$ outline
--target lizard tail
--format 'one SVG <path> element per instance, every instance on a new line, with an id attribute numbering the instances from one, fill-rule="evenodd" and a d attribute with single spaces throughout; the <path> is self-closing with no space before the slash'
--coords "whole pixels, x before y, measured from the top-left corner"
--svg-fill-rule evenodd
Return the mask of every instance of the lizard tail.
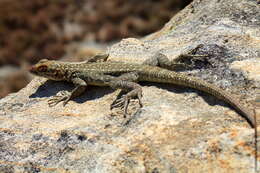
<path id="1" fill-rule="evenodd" d="M 151 73 L 145 78 L 152 82 L 169 83 L 188 87 L 203 91 L 218 98 L 219 99 L 224 101 L 230 105 L 241 115 L 246 119 L 251 126 L 251 127 L 255 127 L 255 119 L 253 113 L 247 108 L 241 105 L 238 99 L 236 99 L 234 95 L 233 97 L 232 94 L 214 85 L 207 82 L 194 77 L 189 76 L 179 73 L 173 72 L 175 71 L 163 70 L 157 70 L 154 73 L 150 71 Z"/>

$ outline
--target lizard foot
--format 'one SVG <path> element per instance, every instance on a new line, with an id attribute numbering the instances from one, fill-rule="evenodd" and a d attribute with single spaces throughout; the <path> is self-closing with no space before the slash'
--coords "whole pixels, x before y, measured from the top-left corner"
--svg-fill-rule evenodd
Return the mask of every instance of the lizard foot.
<path id="1" fill-rule="evenodd" d="M 114 108 L 119 108 L 123 109 L 124 113 L 124 117 L 125 119 L 127 115 L 127 111 L 129 103 L 132 98 L 137 98 L 139 103 L 139 106 L 142 107 L 143 107 L 142 100 L 141 102 L 142 94 L 142 89 L 140 88 L 136 88 L 138 89 L 135 89 L 122 96 L 114 101 L 113 102 L 110 107 L 111 111 Z"/>
<path id="2" fill-rule="evenodd" d="M 70 93 L 65 91 L 61 91 L 61 92 L 52 98 L 48 100 L 48 105 L 51 107 L 55 106 L 59 103 L 63 101 L 63 106 L 65 106 L 67 104 L 71 97 L 71 94 Z"/>
<path id="3" fill-rule="evenodd" d="M 198 50 L 199 49 L 203 47 L 203 44 L 201 44 L 199 45 L 185 54 L 181 54 L 180 56 L 173 60 L 177 63 L 178 65 L 178 63 L 182 65 L 182 63 L 184 68 L 186 66 L 187 69 L 196 67 L 196 65 L 197 63 L 208 62 L 207 58 L 209 57 L 209 54 L 196 54 Z"/>

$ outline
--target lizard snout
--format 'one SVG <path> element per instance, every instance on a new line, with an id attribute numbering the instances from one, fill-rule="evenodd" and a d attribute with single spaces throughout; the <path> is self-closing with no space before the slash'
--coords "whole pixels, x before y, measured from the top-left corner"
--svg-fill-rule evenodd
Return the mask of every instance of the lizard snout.
<path id="1" fill-rule="evenodd" d="M 36 73 L 37 72 L 37 68 L 34 66 L 30 66 L 29 68 L 28 66 L 28 71 L 32 73 Z"/>

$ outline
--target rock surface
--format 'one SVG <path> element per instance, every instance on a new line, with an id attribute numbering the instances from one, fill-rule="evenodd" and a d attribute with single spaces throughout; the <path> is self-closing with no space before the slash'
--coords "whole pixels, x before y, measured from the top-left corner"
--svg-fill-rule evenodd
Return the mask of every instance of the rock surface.
<path id="1" fill-rule="evenodd" d="M 254 145 L 253 141 L 254 131 L 242 117 L 224 103 L 208 95 L 191 89 L 167 85 L 148 83 L 143 83 L 143 97 L 144 107 L 139 110 L 135 101 L 130 104 L 131 118 L 126 122 L 120 110 L 109 111 L 110 104 L 119 91 L 114 92 L 109 88 L 89 87 L 86 94 L 70 102 L 64 108 L 61 104 L 51 108 L 47 106 L 47 100 L 61 90 L 66 89 L 72 89 L 72 85 L 68 83 L 47 81 L 41 78 L 36 77 L 27 87 L 0 100 L 0 172 L 123 172 L 254 172 Z M 184 53 L 200 44 L 204 45 L 197 50 L 196 54 L 209 54 L 205 62 L 197 62 L 195 68 L 183 73 L 196 76 L 213 83 L 235 94 L 250 106 L 255 104 L 249 104 L 259 99 L 257 95 L 259 91 L 260 23 L 260 7 L 255 0 L 196 0 L 178 14 L 159 31 L 140 40 L 131 38 L 123 40 L 109 48 L 108 52 L 111 56 L 110 60 L 137 62 L 142 62 L 159 51 L 165 54 L 171 59 L 176 58 L 179 54 Z"/>

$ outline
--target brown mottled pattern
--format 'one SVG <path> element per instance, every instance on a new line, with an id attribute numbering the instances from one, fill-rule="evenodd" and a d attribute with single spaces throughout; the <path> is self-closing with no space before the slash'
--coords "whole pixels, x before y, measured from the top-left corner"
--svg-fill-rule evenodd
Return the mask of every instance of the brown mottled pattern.
<path id="1" fill-rule="evenodd" d="M 138 74 L 138 81 L 146 81 L 162 83 L 168 83 L 180 85 L 190 87 L 199 90 L 203 91 L 216 97 L 228 103 L 239 113 L 245 118 L 246 118 L 252 127 L 255 127 L 255 123 L 253 113 L 245 107 L 233 96 L 229 93 L 218 87 L 212 84 L 206 82 L 197 78 L 192 77 L 172 71 L 164 69 L 159 67 L 146 65 L 136 64 L 123 63 L 119 62 L 101 62 L 89 63 L 85 62 L 81 63 L 69 63 L 63 62 L 42 60 L 37 64 L 32 67 L 31 72 L 37 75 L 41 76 L 46 77 L 53 80 L 62 80 L 71 81 L 74 75 L 84 80 L 87 84 L 98 85 L 105 85 L 107 84 L 103 81 L 120 75 L 125 73 L 134 72 Z M 98 80 L 96 80 L 98 75 Z"/>

